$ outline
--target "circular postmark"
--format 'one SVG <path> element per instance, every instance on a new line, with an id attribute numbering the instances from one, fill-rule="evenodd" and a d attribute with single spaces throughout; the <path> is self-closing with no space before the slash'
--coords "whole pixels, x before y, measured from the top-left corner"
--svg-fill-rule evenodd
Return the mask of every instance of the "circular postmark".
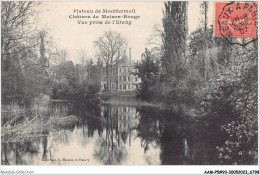
<path id="1" fill-rule="evenodd" d="M 223 37 L 233 44 L 238 44 L 244 46 L 252 42 L 257 40 L 257 3 L 255 2 L 232 2 L 228 3 L 224 2 L 216 2 L 215 10 L 216 14 L 215 18 L 215 36 L 218 36 Z"/>

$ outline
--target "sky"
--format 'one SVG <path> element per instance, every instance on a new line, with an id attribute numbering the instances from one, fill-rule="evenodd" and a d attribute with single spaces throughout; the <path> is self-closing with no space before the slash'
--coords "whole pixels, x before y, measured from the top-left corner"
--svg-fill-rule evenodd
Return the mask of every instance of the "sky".
<path id="1" fill-rule="evenodd" d="M 146 47 L 148 47 L 147 42 L 148 37 L 153 34 L 153 27 L 156 23 L 162 25 L 162 21 L 164 5 L 164 2 L 44 2 L 44 12 L 40 14 L 39 19 L 40 25 L 47 29 L 49 34 L 54 40 L 58 48 L 67 50 L 69 55 L 69 59 L 76 63 L 80 62 L 78 58 L 81 52 L 85 52 L 89 58 L 95 58 L 96 52 L 93 42 L 103 35 L 104 32 L 110 30 L 119 32 L 128 40 L 128 47 L 130 47 L 132 51 L 132 60 L 139 60 Z M 70 19 L 69 15 L 78 15 L 73 13 L 74 9 L 83 10 L 81 9 L 88 10 L 104 9 L 110 9 L 108 10 L 119 9 L 128 10 L 135 9 L 135 14 L 128 13 L 128 15 L 140 16 L 140 18 L 132 21 L 132 25 L 124 24 L 115 25 L 111 24 L 99 24 L 95 25 L 83 24 L 78 24 L 76 19 Z M 189 33 L 193 31 L 198 27 L 201 16 L 200 13 L 200 2 L 189 2 L 188 7 L 188 21 Z M 213 7 L 212 2 L 210 2 L 209 11 L 209 25 L 213 23 Z M 88 15 L 93 16 L 95 13 L 78 13 L 79 15 Z M 82 19 L 86 21 L 90 19 Z M 114 13 L 113 15 L 119 15 Z"/>

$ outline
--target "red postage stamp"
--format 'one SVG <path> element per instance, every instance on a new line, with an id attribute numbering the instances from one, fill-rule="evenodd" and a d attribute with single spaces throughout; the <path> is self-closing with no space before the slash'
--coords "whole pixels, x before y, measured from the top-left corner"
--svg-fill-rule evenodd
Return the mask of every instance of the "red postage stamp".
<path id="1" fill-rule="evenodd" d="M 257 2 L 216 2 L 215 5 L 215 36 L 230 37 L 243 37 L 252 38 L 256 37 L 257 33 Z"/>

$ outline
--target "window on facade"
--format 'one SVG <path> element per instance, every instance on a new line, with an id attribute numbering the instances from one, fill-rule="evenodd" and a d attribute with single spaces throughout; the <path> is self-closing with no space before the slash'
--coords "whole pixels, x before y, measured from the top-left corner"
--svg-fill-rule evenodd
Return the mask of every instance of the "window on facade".
<path id="1" fill-rule="evenodd" d="M 128 81 L 130 81 L 130 77 L 128 77 Z"/>
<path id="2" fill-rule="evenodd" d="M 128 89 L 130 90 L 130 85 L 128 85 Z"/>
<path id="3" fill-rule="evenodd" d="M 122 77 L 120 75 L 119 80 L 122 81 Z"/>
<path id="4" fill-rule="evenodd" d="M 137 73 L 137 70 L 134 71 Z"/>
<path id="5" fill-rule="evenodd" d="M 122 86 L 120 84 L 120 89 L 122 89 Z"/>
<path id="6" fill-rule="evenodd" d="M 113 83 L 112 85 L 112 90 L 113 88 Z"/>
<path id="7" fill-rule="evenodd" d="M 135 81 L 137 81 L 137 77 L 135 77 Z"/>
<path id="8" fill-rule="evenodd" d="M 126 68 L 124 68 L 124 72 L 126 72 Z"/>
<path id="9" fill-rule="evenodd" d="M 119 68 L 119 72 L 121 73 L 121 68 Z"/>
<path id="10" fill-rule="evenodd" d="M 124 90 L 126 90 L 126 84 L 124 84 L 123 87 Z"/>
<path id="11" fill-rule="evenodd" d="M 126 81 L 126 76 L 124 76 L 124 81 Z"/>

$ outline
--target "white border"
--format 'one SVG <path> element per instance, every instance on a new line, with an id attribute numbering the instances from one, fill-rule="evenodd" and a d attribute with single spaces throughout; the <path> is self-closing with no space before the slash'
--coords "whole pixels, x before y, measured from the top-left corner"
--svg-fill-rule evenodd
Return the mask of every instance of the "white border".
<path id="1" fill-rule="evenodd" d="M 242 170 L 247 170 L 248 174 L 252 170 L 259 170 L 259 159 L 260 155 L 259 151 L 258 152 L 258 165 L 247 165 L 249 166 L 241 165 L 233 165 L 229 166 L 215 165 L 214 166 L 210 165 L 202 165 L 204 166 L 197 165 L 185 166 L 187 165 L 178 166 L 174 165 L 170 166 L 165 165 L 155 166 L 20 166 L 14 165 L 16 166 L 10 166 L 0 165 L 0 174 L 29 174 L 31 173 L 24 173 L 27 171 L 33 172 L 32 174 L 202 174 L 206 171 L 213 170 L 211 171 L 219 170 L 217 171 Z M 137 0 L 112 0 L 115 1 L 139 1 Z M 258 67 L 258 83 L 260 79 L 260 71 Z M 259 108 L 260 110 L 259 97 L 258 99 L 258 117 L 259 115 Z M 144 1 L 163 1 L 161 0 L 141 0 Z M 259 138 L 260 138 L 258 133 L 258 150 L 259 150 Z M 68 0 L 55 0 L 61 2 L 66 1 L 70 1 Z M 259 49 L 258 45 L 258 58 L 260 58 Z M 188 0 L 191 1 L 202 1 L 200 0 Z M 1 173 L 4 171 L 10 172 L 8 173 Z M 260 93 L 259 86 L 258 88 L 258 94 Z M 86 0 L 76 0 L 81 2 Z M 97 1 L 105 1 L 103 0 L 94 0 Z M 217 0 L 220 1 L 228 1 L 226 0 Z M 259 11 L 259 3 L 258 5 L 258 13 Z M 46 1 L 53 1 L 51 0 L 43 0 Z M 87 0 L 89 1 L 95 1 L 93 0 Z M 258 127 L 260 122 L 258 121 Z M 7 0 L 1 0 L 4 1 L 9 1 Z M 207 0 L 210 1 L 215 1 L 213 0 Z M 258 1 L 256 0 L 250 0 L 253 1 Z M 217 174 L 222 174 L 221 172 Z M 33 0 L 38 1 L 40 0 Z M 258 27 L 259 29 L 259 22 Z M 259 38 L 258 41 L 259 44 Z"/>
<path id="2" fill-rule="evenodd" d="M 255 165 L 256 166 L 240 166 L 236 165 L 230 166 L 195 166 L 197 165 L 189 166 L 168 166 L 163 165 L 159 166 L 2 166 L 0 171 L 13 171 L 14 173 L 9 174 L 25 174 L 21 171 L 33 171 L 33 174 L 202 174 L 206 171 L 212 170 L 213 171 L 218 170 L 216 171 L 233 170 L 247 170 L 248 174 L 252 170 L 259 170 L 259 166 Z"/>

